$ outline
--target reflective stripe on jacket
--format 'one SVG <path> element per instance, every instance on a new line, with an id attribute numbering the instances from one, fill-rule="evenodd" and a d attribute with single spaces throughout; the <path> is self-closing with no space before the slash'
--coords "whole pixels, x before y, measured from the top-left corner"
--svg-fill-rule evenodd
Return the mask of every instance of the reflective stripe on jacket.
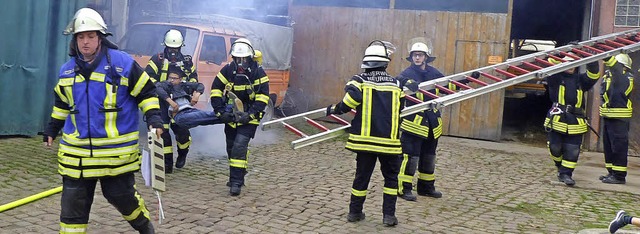
<path id="1" fill-rule="evenodd" d="M 604 63 L 608 68 L 603 78 L 601 93 L 602 97 L 602 104 L 599 109 L 600 116 L 607 118 L 631 118 L 633 110 L 632 107 L 632 103 L 630 96 L 633 89 L 633 84 L 634 74 L 630 71 L 626 70 L 623 65 L 617 62 L 614 57 L 612 57 Z"/>
<path id="2" fill-rule="evenodd" d="M 155 93 L 155 87 L 148 76 L 135 62 L 130 56 L 121 51 L 109 49 L 110 62 L 104 56 L 92 72 L 88 73 L 91 77 L 85 77 L 77 71 L 75 57 L 62 66 L 58 83 L 54 89 L 57 100 L 52 113 L 52 118 L 65 121 L 63 127 L 58 156 L 60 174 L 76 178 L 112 176 L 139 170 L 138 121 L 138 108 L 145 112 L 154 109 L 159 109 L 159 103 Z"/>

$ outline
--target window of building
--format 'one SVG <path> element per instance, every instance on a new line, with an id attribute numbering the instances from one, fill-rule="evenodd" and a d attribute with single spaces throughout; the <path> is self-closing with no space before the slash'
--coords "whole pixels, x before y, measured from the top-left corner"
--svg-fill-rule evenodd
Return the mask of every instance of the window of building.
<path id="1" fill-rule="evenodd" d="M 640 26 L 640 0 L 616 0 L 616 6 L 615 21 L 614 26 L 632 27 L 636 27 Z"/>

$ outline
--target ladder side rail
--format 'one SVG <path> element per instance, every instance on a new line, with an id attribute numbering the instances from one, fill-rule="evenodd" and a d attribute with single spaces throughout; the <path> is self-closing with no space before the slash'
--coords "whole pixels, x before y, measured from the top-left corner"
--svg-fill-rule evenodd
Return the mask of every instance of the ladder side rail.
<path id="1" fill-rule="evenodd" d="M 338 137 L 344 134 L 345 132 L 351 125 L 345 125 L 340 127 L 326 131 L 313 135 L 302 138 L 291 142 L 291 147 L 294 149 L 298 149 L 305 146 L 311 145 L 317 143 L 334 138 Z"/>
<path id="2" fill-rule="evenodd" d="M 263 131 L 277 127 L 280 127 L 282 122 L 285 122 L 289 124 L 294 124 L 299 123 L 306 122 L 305 117 L 312 119 L 315 119 L 326 116 L 326 108 L 322 108 L 320 109 L 298 114 L 283 118 L 276 119 L 262 123 L 261 128 Z"/>
<path id="3" fill-rule="evenodd" d="M 624 49 L 628 50 L 635 49 L 640 49 L 640 43 L 638 43 L 603 53 L 594 55 L 577 60 L 568 63 L 564 63 L 549 67 L 509 79 L 471 90 L 464 90 L 457 93 L 448 95 L 408 107 L 402 111 L 401 116 L 402 117 L 420 112 L 426 109 L 435 107 L 440 108 L 468 99 L 521 83 L 534 78 L 542 78 L 559 73 L 571 68 L 577 67 L 612 56 L 619 54 Z"/>

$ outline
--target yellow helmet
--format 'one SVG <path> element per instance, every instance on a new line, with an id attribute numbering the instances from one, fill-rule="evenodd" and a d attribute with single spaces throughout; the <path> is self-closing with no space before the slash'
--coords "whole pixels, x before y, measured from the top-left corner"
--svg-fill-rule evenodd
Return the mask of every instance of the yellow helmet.
<path id="1" fill-rule="evenodd" d="M 620 53 L 622 54 L 620 54 L 616 55 L 615 58 L 617 61 L 618 62 L 624 65 L 626 68 L 631 69 L 632 64 L 632 60 L 629 55 Z"/>
<path id="2" fill-rule="evenodd" d="M 259 64 L 257 65 L 262 65 L 263 62 L 262 53 L 260 50 L 254 50 L 255 54 L 254 56 L 254 60 Z"/>
<path id="3" fill-rule="evenodd" d="M 98 31 L 105 35 L 111 35 L 107 30 L 107 26 L 104 21 L 102 17 L 99 13 L 94 10 L 90 8 L 80 8 L 75 14 L 72 20 L 67 26 L 63 32 L 64 35 L 72 34 L 76 34 L 81 32 L 94 31 Z"/>

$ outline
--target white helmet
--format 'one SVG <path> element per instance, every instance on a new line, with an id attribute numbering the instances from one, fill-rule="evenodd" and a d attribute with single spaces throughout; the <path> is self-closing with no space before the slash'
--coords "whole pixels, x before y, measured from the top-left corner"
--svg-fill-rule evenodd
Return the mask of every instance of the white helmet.
<path id="1" fill-rule="evenodd" d="M 239 39 L 238 39 L 232 44 L 230 54 L 234 57 L 249 57 L 253 58 L 255 56 L 255 52 L 249 40 L 245 38 L 241 38 Z"/>
<path id="2" fill-rule="evenodd" d="M 409 56 L 407 59 L 408 61 L 412 61 L 411 57 L 413 52 L 423 52 L 425 53 L 427 58 L 425 59 L 424 63 L 429 63 L 435 60 L 435 56 L 434 58 L 431 54 L 431 49 L 424 43 L 421 42 L 417 42 L 412 45 L 410 50 L 409 51 Z"/>
<path id="3" fill-rule="evenodd" d="M 626 68 L 631 69 L 632 64 L 632 60 L 629 55 L 620 53 L 622 54 L 620 54 L 616 55 L 615 58 L 617 61 L 618 62 L 624 65 Z"/>
<path id="4" fill-rule="evenodd" d="M 105 35 L 111 35 L 107 30 L 107 26 L 104 21 L 100 14 L 94 10 L 90 8 L 80 8 L 75 14 L 72 20 L 67 26 L 63 33 L 64 35 L 72 34 L 76 34 L 81 32 L 94 31 L 98 31 Z"/>
<path id="5" fill-rule="evenodd" d="M 431 56 L 431 51 L 426 44 L 421 42 L 417 42 L 412 45 L 410 50 L 409 53 L 416 52 L 424 52 L 427 56 Z"/>
<path id="6" fill-rule="evenodd" d="M 390 56 L 395 50 L 395 46 L 389 42 L 376 40 L 370 43 L 368 47 L 366 48 L 362 62 L 361 68 L 372 68 L 386 66 L 391 60 Z"/>
<path id="7" fill-rule="evenodd" d="M 179 31 L 175 29 L 170 29 L 172 30 L 167 31 L 164 38 L 164 43 L 162 44 L 167 47 L 176 48 L 184 46 L 183 37 L 180 31 Z"/>

